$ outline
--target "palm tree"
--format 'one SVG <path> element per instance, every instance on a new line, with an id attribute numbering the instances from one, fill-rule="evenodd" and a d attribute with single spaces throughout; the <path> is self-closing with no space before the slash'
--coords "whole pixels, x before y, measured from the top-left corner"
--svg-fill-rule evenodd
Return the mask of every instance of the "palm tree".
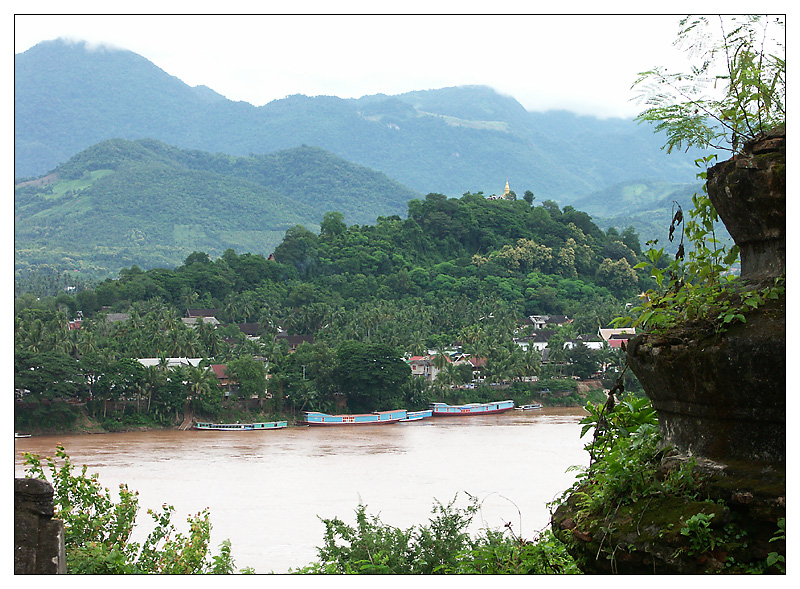
<path id="1" fill-rule="evenodd" d="M 603 344 L 599 351 L 599 360 L 601 364 L 602 370 L 605 373 L 609 366 L 613 364 L 617 359 L 617 351 L 609 346 L 607 342 L 603 342 Z"/>
<path id="2" fill-rule="evenodd" d="M 458 366 L 450 362 L 445 368 L 443 372 L 446 374 L 446 379 L 449 384 L 454 385 L 459 385 L 464 384 L 462 373 Z"/>
<path id="3" fill-rule="evenodd" d="M 542 358 L 540 352 L 535 346 L 531 346 L 524 352 L 523 356 L 524 376 L 529 377 L 540 374 L 541 370 L 541 362 Z"/>
<path id="4" fill-rule="evenodd" d="M 246 291 L 240 295 L 239 299 L 240 309 L 240 316 L 245 320 L 242 322 L 248 322 L 249 318 L 254 315 L 257 307 L 257 302 L 255 294 L 253 291 Z"/>
<path id="5" fill-rule="evenodd" d="M 198 355 L 202 346 L 198 333 L 196 329 L 189 328 L 184 331 L 182 338 L 182 347 L 185 357 L 194 357 Z"/>
<path id="6" fill-rule="evenodd" d="M 507 357 L 508 372 L 512 380 L 519 380 L 524 376 L 526 376 L 526 370 L 525 355 L 521 348 L 516 343 L 511 343 L 508 351 L 509 353 Z"/>
<path id="7" fill-rule="evenodd" d="M 552 336 L 548 342 L 547 347 L 549 351 L 549 359 L 551 363 L 558 364 L 559 368 L 559 376 L 562 372 L 563 368 L 563 363 L 567 360 L 568 353 L 565 347 L 566 342 L 563 336 L 557 333 Z"/>
<path id="8" fill-rule="evenodd" d="M 25 335 L 24 334 L 25 347 L 32 352 L 40 352 L 45 345 L 46 333 L 42 320 L 37 318 L 27 323 L 27 327 L 24 331 Z"/>
<path id="9" fill-rule="evenodd" d="M 184 406 L 184 419 L 181 428 L 187 427 L 190 422 L 191 417 L 190 404 L 191 400 L 198 399 L 202 396 L 211 393 L 215 390 L 219 390 L 217 377 L 208 367 L 190 366 L 186 370 L 186 379 L 185 384 L 186 398 Z"/>
<path id="10" fill-rule="evenodd" d="M 426 348 L 426 342 L 424 337 L 421 331 L 415 330 L 409 337 L 409 343 L 410 351 L 412 355 L 424 355 Z"/>
<path id="11" fill-rule="evenodd" d="M 161 360 L 158 365 L 154 365 L 146 367 L 145 372 L 144 386 L 148 394 L 147 399 L 147 406 L 146 411 L 149 415 L 153 392 L 166 384 L 166 376 L 165 371 L 161 366 Z M 164 358 L 164 362 L 166 365 L 166 359 Z"/>
<path id="12" fill-rule="evenodd" d="M 75 330 L 68 330 L 63 334 L 63 338 L 58 343 L 57 348 L 76 359 L 79 357 L 78 344 L 78 332 Z"/>
<path id="13" fill-rule="evenodd" d="M 201 395 L 211 393 L 214 389 L 218 387 L 218 381 L 216 375 L 208 367 L 193 366 L 189 366 L 186 372 L 187 388 L 187 402 L 192 399 L 200 398 Z"/>
<path id="14" fill-rule="evenodd" d="M 201 346 L 205 349 L 205 355 L 209 357 L 215 357 L 220 353 L 222 341 L 213 324 L 207 323 L 201 319 L 199 318 L 196 329 Z"/>
<path id="15" fill-rule="evenodd" d="M 433 365 L 440 373 L 449 362 L 449 357 L 444 349 L 441 345 L 437 347 L 436 352 L 433 358 Z"/>
<path id="16" fill-rule="evenodd" d="M 78 331 L 78 339 L 77 343 L 78 351 L 81 356 L 92 353 L 97 351 L 97 346 L 95 333 L 91 326 L 87 322 L 83 322 L 82 329 Z"/>
<path id="17" fill-rule="evenodd" d="M 182 300 L 184 307 L 188 309 L 193 307 L 194 304 L 198 301 L 199 297 L 198 293 L 194 291 L 190 291 L 187 289 L 183 296 Z"/>

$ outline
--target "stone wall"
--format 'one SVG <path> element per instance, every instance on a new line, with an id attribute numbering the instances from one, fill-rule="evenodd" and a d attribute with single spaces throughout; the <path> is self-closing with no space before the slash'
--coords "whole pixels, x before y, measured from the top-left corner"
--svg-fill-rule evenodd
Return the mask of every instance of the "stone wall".
<path id="1" fill-rule="evenodd" d="M 54 518 L 53 488 L 49 483 L 40 479 L 24 478 L 16 478 L 14 482 L 14 574 L 66 574 L 66 565 L 63 522 Z"/>

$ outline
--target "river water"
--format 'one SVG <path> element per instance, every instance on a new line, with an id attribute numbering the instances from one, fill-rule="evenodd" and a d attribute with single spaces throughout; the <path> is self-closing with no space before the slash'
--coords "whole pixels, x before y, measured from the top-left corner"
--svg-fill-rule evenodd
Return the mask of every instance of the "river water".
<path id="1" fill-rule="evenodd" d="M 550 521 L 546 505 L 574 482 L 575 472 L 565 472 L 572 465 L 589 463 L 578 421 L 586 414 L 581 408 L 550 408 L 473 417 L 432 418 L 403 424 L 325 428 L 299 427 L 268 431 L 234 432 L 194 431 L 158 431 L 94 435 L 42 436 L 15 440 L 15 476 L 23 476 L 22 452 L 52 456 L 57 443 L 63 444 L 74 465 L 88 465 L 88 473 L 98 473 L 102 484 L 115 492 L 121 482 L 139 493 L 140 511 L 135 539 L 142 540 L 150 528 L 147 508 L 159 508 L 165 503 L 175 506 L 173 521 L 180 532 L 187 533 L 186 517 L 209 507 L 214 554 L 221 540 L 230 539 L 236 568 L 250 566 L 260 573 L 283 573 L 315 561 L 325 528 L 319 518 L 338 517 L 352 526 L 358 503 L 366 505 L 368 514 L 379 515 L 383 523 L 403 528 L 428 522 L 435 499 L 446 505 L 458 494 L 456 505 L 467 506 L 466 492 L 483 501 L 473 532 L 482 527 L 498 528 L 510 522 L 515 533 L 530 539 Z"/>

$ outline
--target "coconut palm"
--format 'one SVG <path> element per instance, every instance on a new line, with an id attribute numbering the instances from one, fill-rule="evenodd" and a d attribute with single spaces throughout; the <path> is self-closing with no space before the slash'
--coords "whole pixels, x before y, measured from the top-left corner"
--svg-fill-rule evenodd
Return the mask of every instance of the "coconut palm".
<path id="1" fill-rule="evenodd" d="M 541 353 L 535 346 L 530 346 L 523 354 L 523 358 L 522 362 L 524 369 L 524 377 L 538 376 L 541 371 L 541 366 L 542 358 Z"/>
<path id="2" fill-rule="evenodd" d="M 598 359 L 601 365 L 603 372 L 606 372 L 609 367 L 619 362 L 621 358 L 621 349 L 612 348 L 607 342 L 603 342 L 603 345 L 600 349 Z"/>
<path id="3" fill-rule="evenodd" d="M 549 351 L 549 361 L 553 364 L 557 364 L 559 368 L 559 374 L 561 374 L 563 367 L 563 363 L 567 361 L 568 352 L 565 347 L 566 343 L 565 338 L 558 333 L 555 333 L 548 342 L 547 347 Z"/>
<path id="4" fill-rule="evenodd" d="M 196 330 L 200 344 L 205 351 L 205 355 L 209 357 L 215 357 L 220 353 L 222 341 L 213 324 L 209 322 L 207 323 L 200 318 L 197 323 Z"/>
<path id="5" fill-rule="evenodd" d="M 147 404 L 146 411 L 149 415 L 153 392 L 166 385 L 167 379 L 165 369 L 158 365 L 147 366 L 145 369 L 144 386 L 147 393 Z M 166 360 L 164 357 L 164 364 L 166 367 Z"/>
<path id="6" fill-rule="evenodd" d="M 78 351 L 81 356 L 97 352 L 97 338 L 92 325 L 84 321 L 82 325 L 82 329 L 78 331 L 78 339 L 77 343 Z"/>
<path id="7" fill-rule="evenodd" d="M 27 321 L 22 329 L 24 346 L 29 351 L 34 352 L 38 352 L 47 347 L 47 334 L 43 322 L 38 318 L 31 321 Z"/>
<path id="8" fill-rule="evenodd" d="M 216 375 L 208 367 L 193 366 L 189 366 L 186 371 L 186 383 L 187 401 L 198 398 L 202 395 L 210 393 L 218 388 L 218 381 Z"/>
<path id="9" fill-rule="evenodd" d="M 410 351 L 412 355 L 424 355 L 426 348 L 426 341 L 424 336 L 422 332 L 417 330 L 410 334 L 409 339 L 409 345 Z"/>

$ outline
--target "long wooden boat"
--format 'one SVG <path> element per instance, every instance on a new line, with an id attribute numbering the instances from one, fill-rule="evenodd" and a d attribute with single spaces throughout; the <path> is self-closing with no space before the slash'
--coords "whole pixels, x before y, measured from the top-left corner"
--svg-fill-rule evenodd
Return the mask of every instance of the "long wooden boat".
<path id="1" fill-rule="evenodd" d="M 381 425 L 400 422 L 399 421 L 407 417 L 407 412 L 404 408 L 399 410 L 374 412 L 369 414 L 361 414 L 331 415 L 319 412 L 304 412 L 303 423 L 307 425 L 314 426 L 361 425 Z"/>
<path id="2" fill-rule="evenodd" d="M 474 403 L 462 405 L 450 405 L 443 403 L 431 403 L 432 414 L 434 417 L 449 416 L 468 416 L 492 414 L 508 411 L 514 407 L 514 400 L 506 400 L 497 402 L 485 403 Z"/>
<path id="3" fill-rule="evenodd" d="M 201 430 L 228 431 L 245 431 L 264 430 L 281 429 L 287 427 L 287 421 L 277 421 L 275 422 L 247 423 L 236 423 L 230 424 L 219 423 L 197 422 L 194 425 L 194 429 Z"/>
<path id="4" fill-rule="evenodd" d="M 418 421 L 428 417 L 432 417 L 432 409 L 418 411 L 408 412 L 406 418 L 400 420 L 400 422 L 405 422 Z"/>

